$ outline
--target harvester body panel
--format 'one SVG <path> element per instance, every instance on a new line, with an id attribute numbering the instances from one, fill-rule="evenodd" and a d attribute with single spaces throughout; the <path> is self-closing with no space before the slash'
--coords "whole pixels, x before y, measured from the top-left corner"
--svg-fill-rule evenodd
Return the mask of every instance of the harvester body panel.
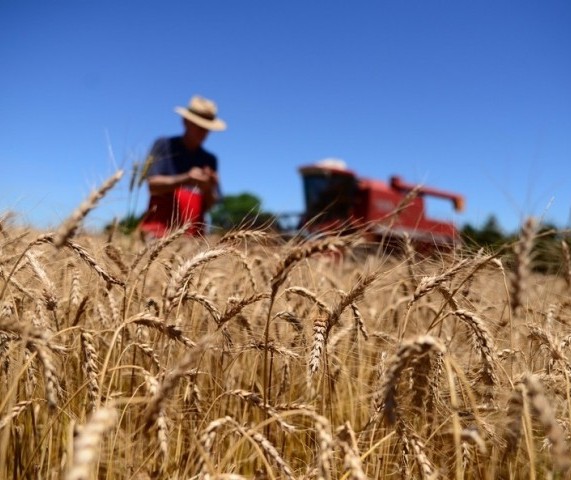
<path id="1" fill-rule="evenodd" d="M 462 196 L 433 188 L 406 183 L 398 177 L 392 177 L 388 183 L 372 179 L 360 178 L 352 171 L 338 165 L 318 164 L 300 167 L 303 183 L 306 209 L 301 221 L 301 227 L 310 233 L 324 233 L 328 231 L 344 231 L 351 232 L 361 229 L 371 241 L 402 239 L 406 234 L 414 243 L 425 246 L 443 246 L 451 247 L 461 240 L 454 223 L 427 218 L 424 196 L 432 196 L 451 200 L 456 210 L 460 210 L 464 203 Z"/>

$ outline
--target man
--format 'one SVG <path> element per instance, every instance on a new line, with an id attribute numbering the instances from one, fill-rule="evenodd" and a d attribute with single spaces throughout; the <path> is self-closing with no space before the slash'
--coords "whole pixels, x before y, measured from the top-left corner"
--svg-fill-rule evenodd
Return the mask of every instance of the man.
<path id="1" fill-rule="evenodd" d="M 202 146 L 210 131 L 221 131 L 226 129 L 226 123 L 217 117 L 217 105 L 212 101 L 200 96 L 193 96 L 187 107 L 176 107 L 175 111 L 183 118 L 184 135 L 156 140 L 147 158 L 145 165 L 145 172 L 150 194 L 149 207 L 139 227 L 146 237 L 162 237 L 172 230 L 188 224 L 187 235 L 200 235 L 204 233 L 204 215 L 218 199 L 219 191 L 216 156 L 205 150 Z"/>

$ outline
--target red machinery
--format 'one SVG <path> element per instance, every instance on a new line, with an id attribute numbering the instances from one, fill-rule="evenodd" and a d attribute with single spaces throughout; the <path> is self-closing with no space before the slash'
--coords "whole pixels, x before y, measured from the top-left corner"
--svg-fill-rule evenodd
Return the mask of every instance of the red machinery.
<path id="1" fill-rule="evenodd" d="M 451 200 L 456 211 L 462 211 L 464 204 L 463 196 L 432 188 L 406 183 L 396 176 L 391 178 L 388 184 L 382 181 L 360 178 L 340 160 L 325 160 L 312 165 L 304 166 L 299 169 L 303 179 L 306 210 L 301 219 L 300 226 L 310 234 L 336 230 L 354 231 L 361 228 L 372 241 L 386 240 L 395 242 L 406 233 L 417 246 L 436 246 L 449 247 L 460 241 L 459 233 L 453 223 L 426 218 L 424 196 L 430 196 Z"/>

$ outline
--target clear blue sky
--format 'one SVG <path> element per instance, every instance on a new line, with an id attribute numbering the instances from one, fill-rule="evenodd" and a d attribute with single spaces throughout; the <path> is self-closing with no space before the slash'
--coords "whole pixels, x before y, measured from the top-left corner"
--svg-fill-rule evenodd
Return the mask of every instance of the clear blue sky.
<path id="1" fill-rule="evenodd" d="M 172 110 L 196 93 L 215 99 L 229 130 L 209 136 L 205 146 L 218 155 L 224 194 L 255 193 L 263 202 L 263 208 L 274 212 L 299 211 L 303 208 L 301 183 L 296 167 L 328 157 L 342 158 L 360 175 L 384 180 L 393 175 L 466 195 L 466 212 L 456 215 L 446 202 L 430 202 L 430 215 L 479 226 L 492 213 L 506 230 L 515 230 L 526 215 L 536 215 L 561 227 L 570 227 L 571 191 L 571 4 L 568 0 L 400 1 L 220 1 L 0 0 L 0 212 L 16 211 L 22 221 L 44 228 L 55 228 L 91 191 L 120 167 L 126 170 L 122 181 L 87 218 L 87 226 L 100 226 L 131 211 L 143 212 L 148 198 L 146 188 L 129 194 L 131 164 L 142 160 L 156 136 L 180 134 L 182 121 Z"/>

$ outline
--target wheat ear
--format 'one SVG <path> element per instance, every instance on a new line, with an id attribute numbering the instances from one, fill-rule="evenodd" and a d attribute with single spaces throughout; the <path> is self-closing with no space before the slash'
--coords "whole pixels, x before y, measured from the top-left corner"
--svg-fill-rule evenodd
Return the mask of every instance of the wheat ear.
<path id="1" fill-rule="evenodd" d="M 319 368 L 321 357 L 326 347 L 328 337 L 332 328 L 339 323 L 339 319 L 346 308 L 354 304 L 354 302 L 362 297 L 366 289 L 371 285 L 378 275 L 377 273 L 361 276 L 348 293 L 341 292 L 342 298 L 332 309 L 328 308 L 322 313 L 320 312 L 315 318 L 313 322 L 313 343 L 309 363 L 309 377 L 313 376 Z"/>
<path id="2" fill-rule="evenodd" d="M 92 335 L 90 333 L 83 331 L 80 336 L 83 355 L 83 361 L 82 365 L 88 382 L 88 410 L 91 411 L 95 409 L 100 395 L 100 390 L 98 378 L 99 369 L 97 363 L 97 353 Z"/>
<path id="3" fill-rule="evenodd" d="M 155 394 L 148 403 L 146 411 L 144 415 L 145 428 L 148 430 L 155 422 L 163 408 L 165 403 L 170 395 L 176 387 L 180 378 L 188 374 L 192 371 L 192 367 L 196 360 L 197 355 L 203 352 L 212 341 L 212 336 L 206 334 L 200 341 L 191 351 L 185 355 L 182 359 L 171 371 L 166 374 L 157 389 Z"/>
<path id="4" fill-rule="evenodd" d="M 106 282 L 124 287 L 125 283 L 107 272 L 104 268 L 99 265 L 93 257 L 89 254 L 87 250 L 69 239 L 64 240 L 64 245 L 71 249 L 81 259 L 97 272 Z M 54 241 L 52 235 L 46 234 L 38 238 L 35 243 L 53 243 Z"/>
<path id="5" fill-rule="evenodd" d="M 104 250 L 108 258 L 112 260 L 114 264 L 118 267 L 122 275 L 125 277 L 129 274 L 129 269 L 122 259 L 122 253 L 119 247 L 118 247 L 110 243 L 105 245 Z"/>
<path id="6" fill-rule="evenodd" d="M 499 385 L 495 370 L 496 361 L 495 356 L 495 349 L 492 336 L 482 320 L 472 312 L 465 310 L 457 310 L 453 312 L 455 316 L 459 318 L 469 326 L 474 338 L 474 343 L 483 360 L 484 366 L 482 376 L 486 385 L 493 386 Z"/>
<path id="7" fill-rule="evenodd" d="M 551 368 L 554 362 L 559 361 L 564 365 L 568 372 L 571 372 L 571 366 L 560 346 L 550 333 L 538 326 L 530 324 L 526 325 L 530 332 L 530 338 L 531 338 L 546 346 L 549 352 L 551 357 L 548 364 Z"/>
<path id="8" fill-rule="evenodd" d="M 330 316 L 332 312 L 329 306 L 319 299 L 315 293 L 304 287 L 300 287 L 294 286 L 296 287 L 290 287 L 285 290 L 286 293 L 290 293 L 298 295 L 301 297 L 311 300 L 313 302 L 319 307 L 320 311 L 326 312 Z"/>
<path id="9" fill-rule="evenodd" d="M 281 456 L 275 446 L 262 434 L 251 428 L 245 429 L 236 424 L 237 429 L 242 435 L 251 437 L 262 449 L 271 460 L 273 460 L 283 474 L 285 479 L 295 480 L 294 474 L 291 468 Z"/>
<path id="10" fill-rule="evenodd" d="M 553 409 L 544 394 L 542 385 L 534 375 L 526 375 L 523 380 L 527 388 L 527 394 L 535 415 L 545 431 L 546 436 L 551 445 L 551 450 L 556 468 L 560 471 L 567 472 L 571 469 L 571 454 L 565 438 L 565 433 L 557 421 Z"/>
<path id="11" fill-rule="evenodd" d="M 417 434 L 409 430 L 400 418 L 397 424 L 397 431 L 403 443 L 403 448 L 405 455 L 412 453 L 417 464 L 421 475 L 420 476 L 423 480 L 428 479 L 437 478 L 437 473 L 434 466 L 427 456 L 425 445 Z"/>
<path id="12" fill-rule="evenodd" d="M 61 248 L 75 233 L 79 225 L 91 210 L 94 209 L 97 204 L 110 189 L 114 187 L 116 183 L 120 180 L 123 174 L 123 170 L 119 170 L 110 177 L 97 189 L 92 192 L 88 197 L 71 215 L 68 219 L 64 221 L 55 233 L 53 243 L 56 248 Z"/>
<path id="13" fill-rule="evenodd" d="M 239 314 L 247 306 L 255 303 L 263 299 L 269 298 L 269 293 L 264 292 L 260 293 L 257 293 L 245 298 L 237 299 L 232 297 L 228 298 L 226 306 L 224 312 L 220 317 L 218 322 L 219 328 L 233 318 Z"/>
<path id="14" fill-rule="evenodd" d="M 168 337 L 181 343 L 187 347 L 192 348 L 197 344 L 184 335 L 180 328 L 175 325 L 165 323 L 158 318 L 151 314 L 144 312 L 136 315 L 127 320 L 124 324 L 133 323 L 151 328 L 164 334 Z"/>
<path id="15" fill-rule="evenodd" d="M 10 424 L 10 422 L 18 417 L 27 407 L 34 402 L 31 400 L 24 400 L 26 401 L 21 401 L 16 404 L 11 408 L 10 412 L 1 418 L 0 419 L 0 431 L 2 431 L 6 426 Z"/>
<path id="16" fill-rule="evenodd" d="M 225 416 L 211 421 L 203 431 L 199 438 L 200 447 L 199 451 L 200 455 L 196 469 L 198 473 L 198 478 L 207 478 L 207 470 L 213 470 L 214 465 L 212 465 L 211 459 L 212 449 L 218 430 L 228 423 L 232 424 L 236 424 L 235 420 L 229 416 Z"/>
<path id="17" fill-rule="evenodd" d="M 522 228 L 519 241 L 515 243 L 513 248 L 515 255 L 515 269 L 511 277 L 510 286 L 510 295 L 511 307 L 514 312 L 523 305 L 523 296 L 529 279 L 531 259 L 531 254 L 535 237 L 536 226 L 536 221 L 532 218 L 528 218 L 525 222 Z"/>
<path id="18" fill-rule="evenodd" d="M 167 315 L 175 308 L 182 299 L 188 286 L 188 284 L 196 268 L 221 256 L 226 253 L 226 249 L 216 249 L 197 254 L 190 260 L 183 262 L 170 278 L 167 288 L 165 299 L 165 306 L 164 310 Z"/>
<path id="19" fill-rule="evenodd" d="M 88 422 L 81 430 L 79 434 L 74 441 L 74 446 L 73 461 L 65 480 L 90 480 L 92 468 L 98 454 L 99 446 L 105 433 L 113 428 L 118 419 L 118 415 L 115 409 L 108 407 L 103 407 L 93 412 Z"/>
<path id="20" fill-rule="evenodd" d="M 349 472 L 349 475 L 352 480 L 366 480 L 366 476 L 363 470 L 362 462 L 360 457 L 357 443 L 355 433 L 352 428 L 350 422 L 345 422 L 345 424 L 338 428 L 336 432 L 336 439 L 344 455 L 344 469 Z"/>
<path id="21" fill-rule="evenodd" d="M 164 407 L 160 407 L 156 413 L 155 424 L 157 431 L 157 438 L 159 446 L 159 450 L 161 453 L 163 460 L 163 467 L 168 454 L 168 431 L 166 413 Z M 149 394 L 153 396 L 157 394 L 159 387 L 159 383 L 157 379 L 148 372 L 145 375 L 145 380 Z"/>
<path id="22" fill-rule="evenodd" d="M 25 254 L 29 264 L 37 278 L 39 278 L 43 286 L 42 294 L 45 306 L 48 311 L 55 312 L 58 305 L 58 299 L 56 293 L 56 289 L 54 284 L 47 274 L 44 268 L 41 266 L 36 257 L 32 252 L 29 251 Z"/>
<path id="23" fill-rule="evenodd" d="M 331 462 L 333 455 L 333 448 L 334 444 L 329 421 L 323 416 L 311 412 L 311 416 L 313 417 L 317 434 L 319 446 L 319 451 L 317 455 L 317 478 L 320 480 L 329 480 L 331 477 Z"/>
<path id="24" fill-rule="evenodd" d="M 333 237 L 329 238 L 310 242 L 304 245 L 294 247 L 287 255 L 280 260 L 276 271 L 271 280 L 272 297 L 274 297 L 278 290 L 285 280 L 292 269 L 301 261 L 319 253 L 332 252 L 337 252 L 348 245 L 349 240 Z"/>
<path id="25" fill-rule="evenodd" d="M 234 243 L 245 240 L 252 240 L 258 242 L 264 242 L 268 237 L 268 233 L 264 231 L 260 230 L 231 230 L 223 235 L 218 241 L 217 245 L 225 245 Z"/>
<path id="26" fill-rule="evenodd" d="M 295 429 L 292 425 L 288 423 L 283 420 L 272 406 L 268 404 L 264 404 L 263 400 L 259 394 L 241 389 L 237 389 L 230 391 L 226 392 L 227 395 L 235 396 L 259 408 L 265 412 L 270 416 L 276 420 L 277 422 L 285 431 L 290 432 L 294 431 Z"/>
<path id="27" fill-rule="evenodd" d="M 389 424 L 394 424 L 396 420 L 396 411 L 397 405 L 396 400 L 397 386 L 402 372 L 410 363 L 413 358 L 417 358 L 433 350 L 438 352 L 445 353 L 445 348 L 436 338 L 429 336 L 420 336 L 420 337 L 404 342 L 400 345 L 397 351 L 389 361 L 385 370 L 383 380 L 378 390 L 373 397 L 376 399 L 374 407 L 373 422 L 382 414 Z"/>
<path id="28" fill-rule="evenodd" d="M 31 325 L 23 324 L 10 319 L 3 319 L 0 323 L 0 330 L 14 334 L 23 340 L 30 351 L 35 352 L 43 368 L 45 397 L 49 408 L 53 410 L 57 407 L 58 399 L 58 388 L 59 384 L 56 372 L 56 368 L 54 364 L 50 349 L 50 344 L 45 333 Z"/>
<path id="29" fill-rule="evenodd" d="M 564 263 L 564 269 L 563 273 L 566 284 L 569 289 L 571 286 L 571 257 L 568 244 L 566 240 L 562 240 L 561 243 L 562 252 Z"/>

